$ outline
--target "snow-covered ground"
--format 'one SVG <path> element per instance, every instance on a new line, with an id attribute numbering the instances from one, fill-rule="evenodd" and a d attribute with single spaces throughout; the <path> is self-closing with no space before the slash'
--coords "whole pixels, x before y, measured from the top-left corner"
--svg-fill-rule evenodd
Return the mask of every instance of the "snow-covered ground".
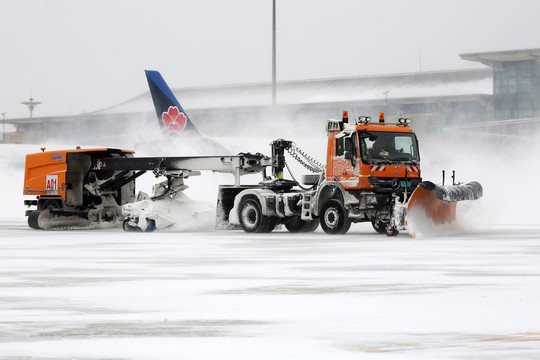
<path id="1" fill-rule="evenodd" d="M 35 231 L 28 229 L 23 219 L 5 219 L 0 222 L 1 240 L 0 273 L 0 359 L 338 359 L 391 358 L 536 359 L 540 353 L 540 226 L 501 227 L 445 237 L 416 239 L 403 235 L 393 238 L 375 235 L 370 227 L 355 225 L 346 236 L 330 237 L 319 231 L 308 235 L 292 235 L 283 231 L 262 235 L 250 235 L 242 232 L 160 233 L 126 233 L 118 229 L 82 231 Z"/>
<path id="2" fill-rule="evenodd" d="M 540 227 L 538 194 L 511 185 L 517 174 L 513 171 L 534 158 L 508 163 L 507 159 L 464 151 L 448 157 L 465 169 L 459 174 L 463 180 L 479 180 L 485 188 L 484 200 L 462 206 L 460 225 L 413 239 L 405 233 L 393 238 L 375 234 L 370 225 L 354 224 L 345 236 L 329 236 L 319 230 L 311 234 L 290 234 L 282 229 L 269 234 L 249 234 L 239 231 L 192 231 L 127 233 L 117 228 L 85 230 L 60 230 L 38 231 L 27 228 L 22 202 L 23 153 L 29 151 L 24 147 L 3 146 L 0 161 L 1 205 L 0 210 L 0 358 L 11 360 L 44 359 L 424 359 L 536 359 L 540 357 Z M 223 182 L 227 175 L 210 175 L 189 182 L 192 198 L 210 201 L 217 192 L 216 183 Z M 423 154 L 424 178 L 429 179 L 428 167 L 435 153 Z M 267 151 L 246 147 L 244 151 Z"/>

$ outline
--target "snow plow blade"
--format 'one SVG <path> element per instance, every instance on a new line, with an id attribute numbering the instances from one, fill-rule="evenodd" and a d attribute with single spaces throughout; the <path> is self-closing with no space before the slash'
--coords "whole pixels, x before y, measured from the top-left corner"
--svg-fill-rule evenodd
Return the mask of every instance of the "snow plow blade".
<path id="1" fill-rule="evenodd" d="M 416 189 L 411 196 L 407 209 L 408 215 L 423 209 L 426 215 L 436 224 L 450 223 L 456 220 L 456 206 L 458 201 L 471 200 L 476 200 L 482 197 L 483 193 L 482 186 L 477 182 L 472 182 L 464 184 L 445 186 L 440 186 L 428 181 L 423 181 Z"/>

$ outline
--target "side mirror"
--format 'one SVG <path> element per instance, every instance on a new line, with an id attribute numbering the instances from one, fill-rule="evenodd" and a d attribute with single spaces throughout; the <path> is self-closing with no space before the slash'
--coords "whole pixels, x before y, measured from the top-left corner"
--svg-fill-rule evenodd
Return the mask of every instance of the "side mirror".
<path id="1" fill-rule="evenodd" d="M 348 137 L 344 139 L 344 152 L 347 153 L 347 152 L 352 153 L 353 149 L 353 145 L 350 137 Z"/>
<path id="2" fill-rule="evenodd" d="M 352 167 L 353 166 L 355 166 L 356 162 L 353 144 L 351 136 L 347 138 L 345 138 L 345 144 L 344 142 L 345 147 L 344 152 L 344 158 L 347 160 L 351 160 Z"/>

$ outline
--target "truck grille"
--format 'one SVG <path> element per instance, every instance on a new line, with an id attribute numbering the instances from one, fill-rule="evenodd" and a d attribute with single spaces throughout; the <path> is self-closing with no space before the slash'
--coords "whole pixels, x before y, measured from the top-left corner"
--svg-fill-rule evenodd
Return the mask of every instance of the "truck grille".
<path id="1" fill-rule="evenodd" d="M 375 192 L 385 193 L 392 192 L 404 192 L 406 188 L 408 192 L 414 190 L 420 183 L 421 179 L 417 178 L 402 178 L 398 177 L 394 178 L 376 177 L 370 177 L 369 180 L 370 185 L 373 186 Z"/>

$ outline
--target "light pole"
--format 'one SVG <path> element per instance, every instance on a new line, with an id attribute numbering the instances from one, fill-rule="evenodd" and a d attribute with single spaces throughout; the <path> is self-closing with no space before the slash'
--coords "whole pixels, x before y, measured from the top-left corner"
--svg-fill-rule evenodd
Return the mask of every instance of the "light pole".
<path id="1" fill-rule="evenodd" d="M 36 106 L 40 104 L 41 104 L 41 102 L 37 102 L 31 97 L 30 96 L 29 101 L 21 102 L 21 104 L 28 106 L 30 113 L 30 117 L 32 120 L 33 116 L 33 111 Z M 39 131 L 40 128 L 40 124 L 39 119 L 38 117 L 38 122 L 37 127 Z"/>
<path id="2" fill-rule="evenodd" d="M 388 93 L 392 92 L 390 90 L 387 90 L 383 91 L 383 93 L 385 95 L 386 107 L 386 112 L 389 116 L 388 100 Z"/>
<path id="3" fill-rule="evenodd" d="M 30 96 L 29 101 L 21 102 L 21 104 L 26 105 L 27 105 L 30 111 L 30 118 L 33 118 L 33 111 L 36 106 L 40 104 L 41 104 L 41 102 L 37 102 L 31 97 Z"/>
<path id="4" fill-rule="evenodd" d="M 276 0 L 273 0 L 273 4 L 272 25 L 272 107 L 275 108 L 276 102 Z"/>

